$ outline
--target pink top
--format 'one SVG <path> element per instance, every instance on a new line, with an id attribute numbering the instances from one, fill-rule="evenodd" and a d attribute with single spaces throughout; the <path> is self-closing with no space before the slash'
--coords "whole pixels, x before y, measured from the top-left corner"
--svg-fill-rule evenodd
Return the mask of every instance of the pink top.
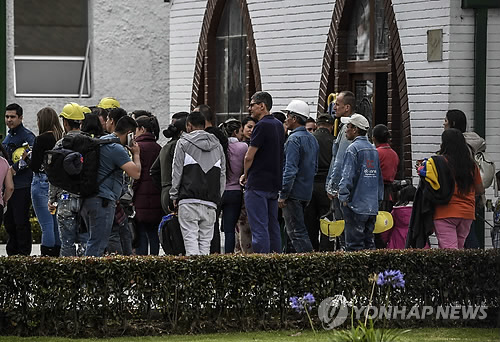
<path id="1" fill-rule="evenodd" d="M 241 142 L 239 142 L 237 138 L 231 137 L 228 140 L 228 164 L 231 166 L 226 168 L 227 175 L 226 180 L 226 186 L 225 190 L 241 190 L 241 187 L 239 183 L 239 180 L 244 170 L 244 158 L 246 153 L 248 149 L 248 144 Z"/>
<path id="2" fill-rule="evenodd" d="M 409 224 L 411 216 L 412 210 L 412 205 L 410 204 L 406 206 L 394 206 L 391 213 L 393 217 L 394 223 L 393 228 L 383 233 L 388 233 L 383 237 L 386 242 L 388 238 L 387 249 L 404 249 L 408 232 Z"/>
<path id="3" fill-rule="evenodd" d="M 1 197 L 1 193 L 3 193 L 4 187 L 5 178 L 9 170 L 10 166 L 8 162 L 5 158 L 1 157 L 0 158 L 0 179 L 1 183 L 0 188 L 0 205 L 4 206 L 3 197 L 2 195 Z"/>

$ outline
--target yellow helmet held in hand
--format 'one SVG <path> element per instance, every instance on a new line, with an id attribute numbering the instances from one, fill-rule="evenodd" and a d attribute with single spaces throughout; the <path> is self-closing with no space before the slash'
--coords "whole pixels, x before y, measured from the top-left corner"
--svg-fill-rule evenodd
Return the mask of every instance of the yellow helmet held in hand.
<path id="1" fill-rule="evenodd" d="M 376 233 L 375 234 L 384 232 L 392 228 L 394 223 L 392 215 L 389 212 L 385 211 L 379 211 L 377 216 L 376 218 L 375 227 L 373 233 Z"/>
<path id="2" fill-rule="evenodd" d="M 116 108 L 120 108 L 120 104 L 119 101 L 112 97 L 106 97 L 102 98 L 97 106 L 97 107 L 105 109 Z"/>
<path id="3" fill-rule="evenodd" d="M 323 234 L 329 237 L 337 237 L 341 235 L 344 230 L 344 224 L 345 226 L 344 220 L 330 221 L 329 219 L 325 218 L 321 218 L 320 221 L 320 227 L 322 234 Z"/>
<path id="4" fill-rule="evenodd" d="M 24 153 L 29 147 L 28 145 L 17 148 L 12 154 L 12 159 L 13 163 L 16 163 L 20 161 Z"/>
<path id="5" fill-rule="evenodd" d="M 79 104 L 72 102 L 68 104 L 67 104 L 63 107 L 63 111 L 60 114 L 61 117 L 71 120 L 80 121 L 84 119 L 85 118 L 84 113 L 82 108 Z"/>

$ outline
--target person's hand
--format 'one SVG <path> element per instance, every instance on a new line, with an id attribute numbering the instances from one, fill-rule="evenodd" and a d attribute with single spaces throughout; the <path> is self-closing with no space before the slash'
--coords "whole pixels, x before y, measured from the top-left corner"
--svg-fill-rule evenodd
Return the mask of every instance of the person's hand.
<path id="1" fill-rule="evenodd" d="M 283 208 L 287 205 L 286 200 L 287 199 L 279 199 L 278 202 L 278 206 L 279 208 Z"/>
<path id="2" fill-rule="evenodd" d="M 50 213 L 54 213 L 56 211 L 57 207 L 57 203 L 55 203 L 55 205 L 51 202 L 49 200 L 48 205 L 48 209 Z"/>
<path id="3" fill-rule="evenodd" d="M 139 155 L 140 154 L 140 150 L 139 146 L 135 140 L 132 140 L 132 142 L 131 146 L 127 146 L 131 153 L 135 155 L 135 154 Z"/>
<path id="4" fill-rule="evenodd" d="M 332 194 L 333 193 L 328 193 L 327 191 L 327 195 L 330 200 L 334 200 L 333 199 L 338 197 L 338 193 L 336 192 Z"/>
<path id="5" fill-rule="evenodd" d="M 247 180 L 244 174 L 242 175 L 241 176 L 239 180 L 239 184 L 243 187 L 244 187 L 247 181 Z"/>

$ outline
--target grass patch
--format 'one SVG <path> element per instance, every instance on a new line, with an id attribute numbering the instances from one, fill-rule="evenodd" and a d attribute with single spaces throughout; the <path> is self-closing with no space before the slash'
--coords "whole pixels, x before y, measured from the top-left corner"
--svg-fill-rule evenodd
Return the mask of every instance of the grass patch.
<path id="1" fill-rule="evenodd" d="M 138 342 L 234 342 L 282 342 L 313 342 L 322 341 L 329 342 L 329 331 L 322 331 L 315 335 L 310 331 L 301 332 L 293 331 L 276 331 L 274 332 L 256 332 L 234 333 L 205 334 L 199 335 L 176 335 L 133 337 L 134 336 L 116 338 L 94 339 L 70 339 L 62 337 L 28 337 L 4 336 L 0 336 L 0 342 L 65 342 L 69 340 L 73 342 L 127 342 L 131 341 Z M 421 329 L 413 329 L 408 333 L 402 336 L 400 342 L 413 342 L 417 341 L 434 342 L 444 342 L 448 341 L 459 342 L 498 342 L 500 337 L 499 329 L 461 328 L 423 328 Z"/>

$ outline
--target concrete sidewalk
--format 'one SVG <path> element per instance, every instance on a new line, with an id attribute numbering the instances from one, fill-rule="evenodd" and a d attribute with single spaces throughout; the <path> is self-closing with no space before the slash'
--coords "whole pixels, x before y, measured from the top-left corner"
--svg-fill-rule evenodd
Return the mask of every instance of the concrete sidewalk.
<path id="1" fill-rule="evenodd" d="M 31 256 L 39 256 L 40 254 L 40 244 L 34 244 L 33 243 L 32 248 Z M 6 244 L 0 244 L 0 256 L 7 256 L 6 248 Z"/>

